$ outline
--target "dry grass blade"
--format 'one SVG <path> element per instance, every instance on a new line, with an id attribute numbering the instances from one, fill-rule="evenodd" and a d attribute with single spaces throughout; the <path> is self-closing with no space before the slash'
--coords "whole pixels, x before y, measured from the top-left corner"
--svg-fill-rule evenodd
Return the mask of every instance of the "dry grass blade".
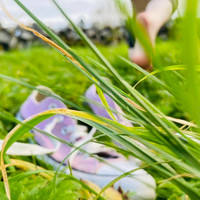
<path id="1" fill-rule="evenodd" d="M 10 14 L 3 4 L 2 2 L 1 5 L 3 9 L 8 16 L 10 18 L 14 21 L 21 27 L 26 30 L 31 32 L 38 37 L 47 43 L 54 47 L 58 50 L 64 55 L 67 56 L 67 57 L 81 68 L 84 69 L 84 67 L 70 54 L 61 47 L 54 42 L 43 35 L 41 34 L 37 31 L 29 27 L 28 27 L 21 23 Z"/>
<path id="2" fill-rule="evenodd" d="M 22 160 L 14 159 L 10 159 L 11 161 L 11 165 L 13 165 L 23 170 L 29 170 L 33 171 L 38 170 L 45 170 L 44 168 L 40 167 L 29 162 L 24 161 Z M 50 175 L 46 173 L 41 172 L 43 173 L 40 173 L 40 175 L 50 180 L 53 176 Z"/>
<path id="3" fill-rule="evenodd" d="M 4 163 L 3 150 L 1 153 L 1 167 L 2 175 L 4 183 L 6 194 L 9 200 L 11 199 L 10 191 L 8 179 L 6 169 L 6 165 Z M 3 146 L 2 147 L 3 149 Z"/>
<path id="4" fill-rule="evenodd" d="M 170 181 L 174 179 L 176 179 L 182 177 L 192 178 L 196 178 L 197 177 L 191 174 L 185 173 L 182 174 L 178 174 L 175 176 L 173 176 L 167 179 L 159 181 L 157 182 L 161 185 L 158 186 L 162 186 L 162 184 L 166 184 L 165 183 Z"/>
<path id="5" fill-rule="evenodd" d="M 5 168 L 7 168 L 11 166 L 16 166 L 16 167 L 21 169 L 24 170 L 36 171 L 37 170 L 45 171 L 45 169 L 39 166 L 38 166 L 26 161 L 15 159 L 10 159 L 11 163 L 5 165 Z M 46 173 L 41 172 L 43 173 L 41 173 L 39 174 L 45 178 L 50 179 L 48 180 L 52 179 L 53 176 L 50 175 Z M 2 170 L 1 166 L 0 169 L 1 170 Z"/>
<path id="6" fill-rule="evenodd" d="M 8 178 L 6 170 L 6 166 L 4 162 L 4 152 L 5 146 L 10 138 L 15 132 L 16 129 L 21 126 L 20 124 L 18 125 L 13 129 L 11 131 L 6 137 L 2 145 L 1 154 L 1 167 L 2 175 L 4 183 L 6 194 L 9 200 L 11 199 L 10 193 L 10 189 L 9 185 Z"/>
<path id="7" fill-rule="evenodd" d="M 13 166 L 13 164 L 11 163 L 7 164 L 6 163 L 5 168 L 11 167 L 9 166 Z M 1 168 L 0 166 L 0 170 L 3 170 Z"/>
<path id="8" fill-rule="evenodd" d="M 167 116 L 166 117 L 167 119 L 171 121 L 185 126 L 196 127 L 198 126 L 194 124 L 194 123 L 186 121 L 186 120 L 179 119 Z M 124 98 L 124 99 L 134 106 L 136 108 L 144 112 L 146 111 L 140 106 L 136 103 L 132 101 L 132 100 L 125 97 Z M 162 116 L 158 114 L 156 115 L 161 118 L 162 118 Z"/>

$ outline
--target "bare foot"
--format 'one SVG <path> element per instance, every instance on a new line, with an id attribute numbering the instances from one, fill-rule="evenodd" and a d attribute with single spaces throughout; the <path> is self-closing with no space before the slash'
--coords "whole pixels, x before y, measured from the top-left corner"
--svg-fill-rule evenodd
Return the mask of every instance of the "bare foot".
<path id="1" fill-rule="evenodd" d="M 129 57 L 132 62 L 138 65 L 143 68 L 143 69 L 148 70 L 150 66 L 150 60 L 146 54 L 144 50 L 139 43 L 140 42 L 136 42 L 135 46 L 133 47 L 135 48 L 130 48 L 129 51 Z"/>
<path id="2" fill-rule="evenodd" d="M 152 67 L 150 59 L 147 55 L 145 51 L 141 45 L 137 39 L 134 48 L 129 50 L 129 57 L 133 63 L 135 63 L 145 69 L 148 70 Z M 156 36 L 157 32 L 156 28 L 153 23 L 150 23 L 155 20 L 152 20 L 152 16 L 148 16 L 150 15 L 146 12 L 143 12 L 138 15 L 137 19 L 139 22 L 144 28 L 144 29 L 147 33 L 153 46 L 154 46 Z"/>

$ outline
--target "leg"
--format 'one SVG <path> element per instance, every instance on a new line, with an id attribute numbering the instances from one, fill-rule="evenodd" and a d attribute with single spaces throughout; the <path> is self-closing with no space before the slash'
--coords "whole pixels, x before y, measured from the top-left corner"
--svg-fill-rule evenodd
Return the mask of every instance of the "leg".
<path id="1" fill-rule="evenodd" d="M 155 42 L 157 34 L 159 30 L 169 19 L 173 12 L 173 6 L 170 0 L 151 0 L 147 5 L 145 11 L 140 13 L 137 15 L 137 19 L 139 22 L 144 28 L 148 35 L 153 46 L 155 45 Z M 145 69 L 149 69 L 151 62 L 137 39 L 134 48 L 129 50 L 129 56 L 132 61 Z"/>

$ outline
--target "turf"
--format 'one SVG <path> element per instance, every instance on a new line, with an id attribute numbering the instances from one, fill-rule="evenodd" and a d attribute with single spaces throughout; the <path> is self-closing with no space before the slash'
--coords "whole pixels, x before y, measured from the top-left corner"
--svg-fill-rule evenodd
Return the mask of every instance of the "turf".
<path id="1" fill-rule="evenodd" d="M 63 97 L 76 103 L 79 103 L 79 97 L 84 94 L 85 90 L 90 84 L 86 77 L 77 70 L 69 63 L 55 50 L 48 47 L 36 46 L 28 49 L 20 50 L 21 51 L 16 50 L 8 52 L 4 52 L 0 54 L 1 64 L 0 62 L 1 70 L 1 74 L 7 75 L 24 81 L 35 86 L 41 84 L 45 85 L 54 89 L 54 91 Z M 128 52 L 128 48 L 126 44 L 123 43 L 118 45 L 106 47 L 107 46 L 99 46 L 100 50 L 126 80 L 133 85 L 143 76 L 128 65 L 123 63 L 118 56 L 122 56 L 127 58 Z M 7 102 L 2 104 L 0 106 L 14 114 L 30 91 L 20 85 L 11 83 L 1 79 L 1 86 L 0 95 L 2 102 Z M 162 59 L 162 66 L 178 63 L 176 50 L 169 51 L 175 42 L 166 42 L 159 42 L 157 47 L 159 55 Z M 86 47 L 73 47 L 75 51 L 79 53 L 88 62 L 90 62 L 89 58 L 93 58 L 94 56 Z M 151 82 L 147 80 L 143 85 L 142 83 L 138 90 L 143 91 L 149 86 L 144 84 L 146 83 L 151 84 Z"/>
<path id="2" fill-rule="evenodd" d="M 17 49 L 9 52 L 2 52 L 0 58 L 1 74 L 7 75 L 21 80 L 34 86 L 41 85 L 45 85 L 53 89 L 57 94 L 79 106 L 83 106 L 83 101 L 81 97 L 91 83 L 90 81 L 69 63 L 55 50 L 49 47 L 35 46 L 30 48 L 18 51 Z M 136 88 L 147 97 L 158 107 L 165 113 L 171 116 L 185 118 L 184 114 L 179 111 L 177 103 L 166 93 L 164 89 L 147 79 Z M 144 76 L 128 65 L 123 63 L 118 56 L 122 56 L 128 59 L 128 46 L 124 43 L 114 46 L 100 46 L 98 47 L 101 51 L 121 75 L 126 80 L 133 85 Z M 0 94 L 1 104 L 0 108 L 14 115 L 16 114 L 20 107 L 20 106 L 30 93 L 31 90 L 19 84 L 14 83 L 4 79 L 0 79 L 1 88 L 0 89 Z M 165 66 L 172 65 L 180 62 L 178 48 L 178 43 L 175 41 L 158 41 L 156 47 L 157 57 L 160 58 L 160 65 Z M 169 184 L 165 184 L 158 189 L 159 199 L 172 199 L 183 198 L 181 193 L 173 186 Z M 28 193 L 29 188 L 24 186 L 24 182 L 21 183 L 20 187 L 21 192 L 15 193 L 22 199 L 36 194 L 42 195 L 39 189 L 41 189 L 48 192 L 48 187 L 46 187 L 43 182 L 44 188 L 40 188 L 37 182 L 38 177 L 35 182 L 31 179 L 26 179 L 29 185 L 33 181 L 36 186 L 31 188 L 31 193 Z M 82 46 L 76 46 L 72 48 L 81 55 L 86 62 L 91 62 L 89 58 L 94 58 L 94 55 L 86 48 Z M 0 127 L 1 137 L 4 137 L 14 124 L 2 119 L 0 122 Z M 81 195 L 71 190 L 69 190 L 75 195 Z M 101 75 L 105 74 L 100 70 Z"/>
<path id="3" fill-rule="evenodd" d="M 63 58 L 57 51 L 49 47 L 35 46 L 28 49 L 20 50 L 21 51 L 16 50 L 8 52 L 1 53 L 0 58 L 1 74 L 7 75 L 21 80 L 34 86 L 41 85 L 45 85 L 53 89 L 57 94 L 74 103 L 81 106 L 83 103 L 80 98 L 84 93 L 89 85 L 91 84 L 89 80 Z M 122 56 L 128 59 L 128 48 L 126 44 L 123 43 L 115 46 L 99 46 L 100 50 L 113 65 L 124 79 L 133 85 L 144 76 L 131 67 L 121 61 L 118 56 Z M 13 114 L 15 114 L 23 101 L 24 101 L 31 91 L 25 87 L 15 83 L 0 79 L 1 87 L 0 91 L 1 105 L 0 107 Z M 178 109 L 175 102 L 172 103 L 170 98 L 163 89 L 154 84 L 151 80 L 147 80 L 137 86 L 137 89 L 152 101 L 156 105 L 162 109 L 166 113 L 177 117 L 182 114 L 178 114 Z M 178 43 L 171 41 L 159 41 L 157 45 L 157 57 L 161 57 L 161 65 L 164 66 L 178 63 L 178 53 L 174 47 Z M 94 56 L 86 47 L 76 47 L 78 46 L 72 48 L 81 55 L 87 62 L 91 62 L 88 58 L 94 58 Z"/>

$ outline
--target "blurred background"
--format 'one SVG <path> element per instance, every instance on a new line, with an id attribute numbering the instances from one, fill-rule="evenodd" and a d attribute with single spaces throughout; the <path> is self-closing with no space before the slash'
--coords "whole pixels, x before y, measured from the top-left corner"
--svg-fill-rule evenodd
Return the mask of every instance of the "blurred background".
<path id="1" fill-rule="evenodd" d="M 76 24 L 83 29 L 83 31 L 96 43 L 107 44 L 114 44 L 120 42 L 127 39 L 127 34 L 124 28 L 123 23 L 123 16 L 121 16 L 115 4 L 115 0 L 59 0 L 57 1 Z M 31 1 L 21 0 L 21 2 L 37 16 L 43 22 L 60 36 L 64 40 L 70 45 L 76 44 L 80 44 L 80 39 L 50 0 L 37 0 Z M 23 48 L 30 45 L 34 42 L 38 42 L 37 38 L 32 34 L 26 31 L 21 29 L 14 21 L 9 18 L 1 6 L 0 11 L 0 43 L 1 49 L 7 50 L 17 48 Z M 7 0 L 2 2 L 8 11 L 11 15 L 22 23 L 40 31 L 39 27 L 35 24 L 31 18 L 12 0 Z M 185 0 L 179 0 L 179 7 L 172 17 L 173 20 L 182 15 L 184 11 L 183 5 Z M 130 7 L 132 6 L 129 0 L 122 0 Z M 166 27 L 170 28 L 172 25 L 171 21 Z"/>

